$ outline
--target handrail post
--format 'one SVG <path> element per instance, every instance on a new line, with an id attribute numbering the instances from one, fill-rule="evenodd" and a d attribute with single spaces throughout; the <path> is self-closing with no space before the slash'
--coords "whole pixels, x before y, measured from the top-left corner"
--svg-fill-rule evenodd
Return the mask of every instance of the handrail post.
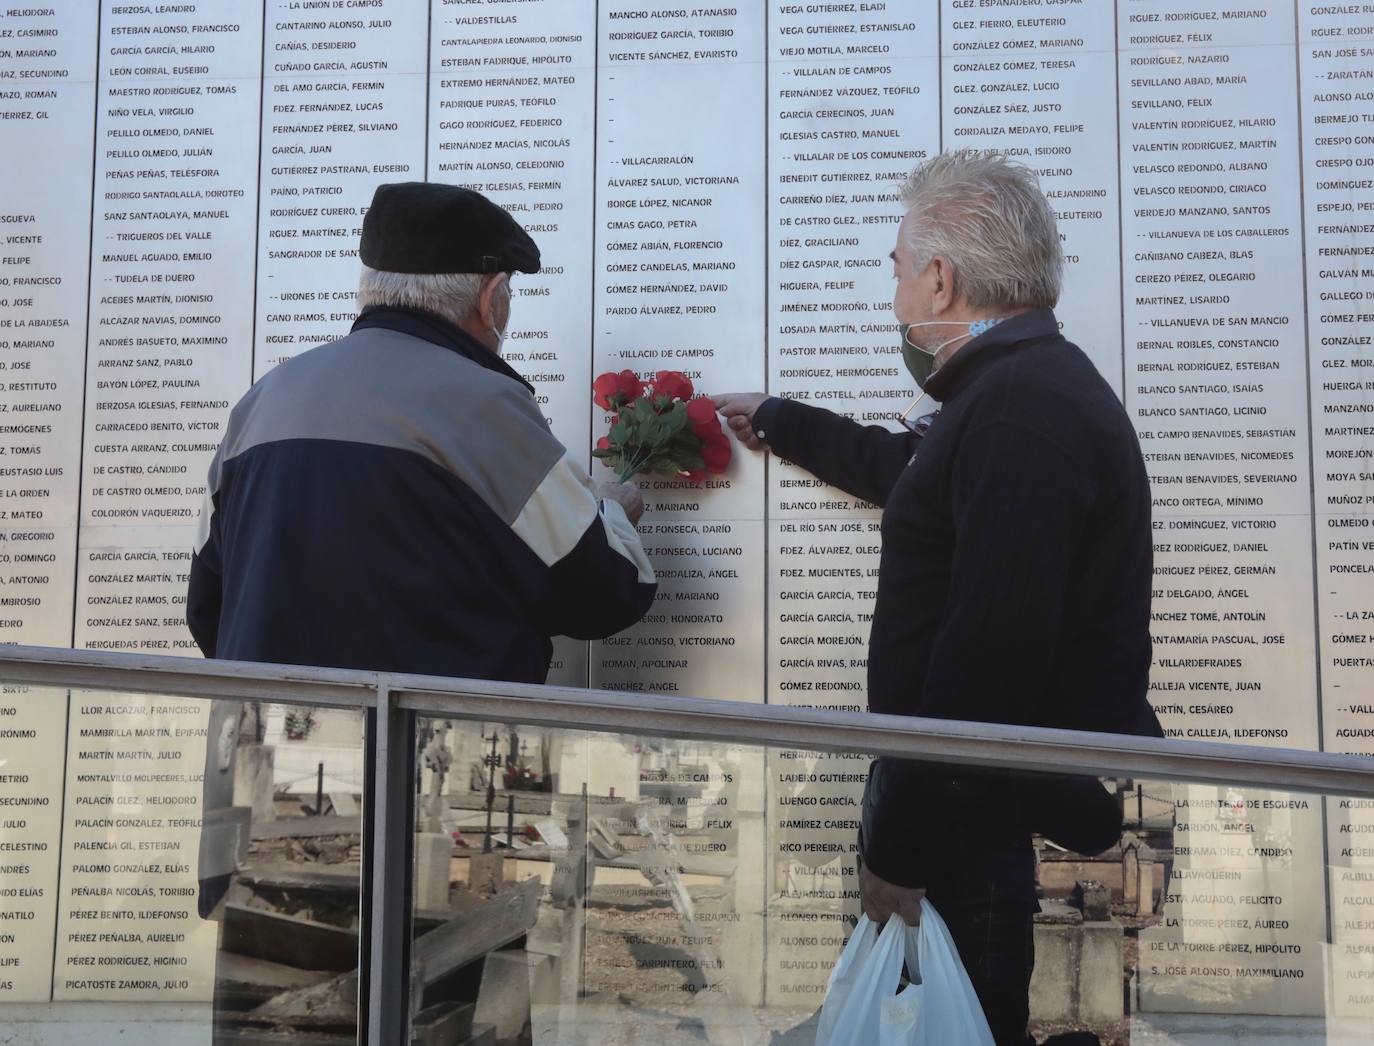
<path id="1" fill-rule="evenodd" d="M 414 829 L 415 759 L 414 711 L 400 708 L 387 676 L 378 678 L 375 707 L 368 711 L 365 747 L 366 783 L 363 864 L 359 998 L 361 1042 L 369 1046 L 406 1046 L 410 1039 L 409 973 L 410 953 L 410 915 Z"/>

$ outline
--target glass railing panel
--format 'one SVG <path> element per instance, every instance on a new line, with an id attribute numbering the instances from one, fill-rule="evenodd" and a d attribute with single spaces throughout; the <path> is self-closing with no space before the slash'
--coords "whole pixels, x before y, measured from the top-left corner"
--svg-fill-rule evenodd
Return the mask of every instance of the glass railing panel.
<path id="1" fill-rule="evenodd" d="M 753 1026 L 764 999 L 765 941 L 759 936 L 765 904 L 765 855 L 761 846 L 740 846 L 740 838 L 762 839 L 765 830 L 762 752 L 753 747 L 430 719 L 420 724 L 421 822 L 416 849 L 414 991 L 423 996 L 414 1018 L 420 1030 L 447 1016 L 476 1038 L 491 1033 L 496 1041 L 603 1042 L 643 1033 L 643 1013 L 675 1014 L 702 1029 Z M 465 932 L 493 944 L 483 955 L 428 944 L 429 934 Z M 466 965 L 464 977 L 445 967 L 461 959 Z M 430 965 L 442 953 L 445 969 Z"/>
<path id="2" fill-rule="evenodd" d="M 357 980 L 363 777 L 361 714 L 319 707 L 8 685 L 0 696 L 0 983 L 0 1024 L 18 1031 L 23 1043 L 130 1042 L 158 1044 L 258 1042 L 265 1035 L 310 1034 L 312 1043 L 354 1043 L 357 1038 Z"/>
<path id="3" fill-rule="evenodd" d="M 455 721 L 430 721 L 421 732 L 431 755 L 419 785 L 434 842 L 417 848 L 416 956 L 444 955 L 460 969 L 421 968 L 423 1005 L 413 1011 L 421 1029 L 446 1019 L 474 1040 L 586 1043 L 813 1043 L 832 972 L 860 912 L 857 842 L 867 755 Z M 1021 997 L 1035 1041 L 1086 1032 L 1109 1044 L 1212 1044 L 1244 1036 L 1271 1043 L 1374 1042 L 1374 801 L 1251 786 L 1087 778 L 1096 798 L 1067 817 L 1062 777 L 991 775 L 927 766 L 925 773 L 962 780 L 961 823 L 943 827 L 931 897 L 954 935 L 976 987 L 1016 981 L 1005 954 L 989 958 L 977 935 L 1015 944 L 1020 915 L 989 925 L 980 912 L 1019 910 L 1020 902 L 991 901 L 978 884 L 991 878 L 1010 891 L 1023 877 L 998 865 L 1020 825 L 1042 829 L 1025 835 L 1025 927 L 1034 951 L 1033 974 Z M 424 942 L 447 925 L 465 926 L 473 945 L 463 952 Z M 920 841 L 935 815 L 918 803 L 911 811 L 909 832 Z"/>

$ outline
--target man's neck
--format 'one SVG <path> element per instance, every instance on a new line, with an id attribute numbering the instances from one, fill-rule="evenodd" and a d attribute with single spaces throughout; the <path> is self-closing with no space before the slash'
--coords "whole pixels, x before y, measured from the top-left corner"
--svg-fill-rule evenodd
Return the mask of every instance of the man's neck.
<path id="1" fill-rule="evenodd" d="M 492 331 L 484 327 L 474 312 L 469 314 L 459 326 L 468 335 L 496 356 L 500 357 L 499 343 L 493 344 L 496 340 L 493 336 Z"/>

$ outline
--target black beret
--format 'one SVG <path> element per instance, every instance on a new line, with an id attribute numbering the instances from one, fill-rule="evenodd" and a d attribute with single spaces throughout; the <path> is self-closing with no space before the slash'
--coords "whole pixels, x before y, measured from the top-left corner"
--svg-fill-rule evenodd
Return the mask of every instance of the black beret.
<path id="1" fill-rule="evenodd" d="M 359 253 L 361 262 L 373 269 L 407 274 L 492 273 L 517 271 L 536 274 L 540 268 L 540 249 L 510 213 L 474 190 L 446 184 L 422 182 L 379 184 L 364 218 Z"/>

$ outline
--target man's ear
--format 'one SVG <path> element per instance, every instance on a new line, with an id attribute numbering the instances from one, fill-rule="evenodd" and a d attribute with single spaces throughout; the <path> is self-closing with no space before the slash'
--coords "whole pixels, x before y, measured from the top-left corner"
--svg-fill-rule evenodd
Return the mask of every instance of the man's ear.
<path id="1" fill-rule="evenodd" d="M 938 316 L 949 310 L 955 303 L 957 295 L 954 269 L 949 260 L 941 256 L 937 256 L 930 261 L 934 271 L 935 282 L 932 301 L 932 313 Z"/>
<path id="2" fill-rule="evenodd" d="M 479 319 L 484 329 L 499 328 L 498 315 L 499 302 L 504 293 L 501 286 L 510 279 L 506 272 L 483 277 L 483 283 L 479 292 L 476 307 Z"/>

